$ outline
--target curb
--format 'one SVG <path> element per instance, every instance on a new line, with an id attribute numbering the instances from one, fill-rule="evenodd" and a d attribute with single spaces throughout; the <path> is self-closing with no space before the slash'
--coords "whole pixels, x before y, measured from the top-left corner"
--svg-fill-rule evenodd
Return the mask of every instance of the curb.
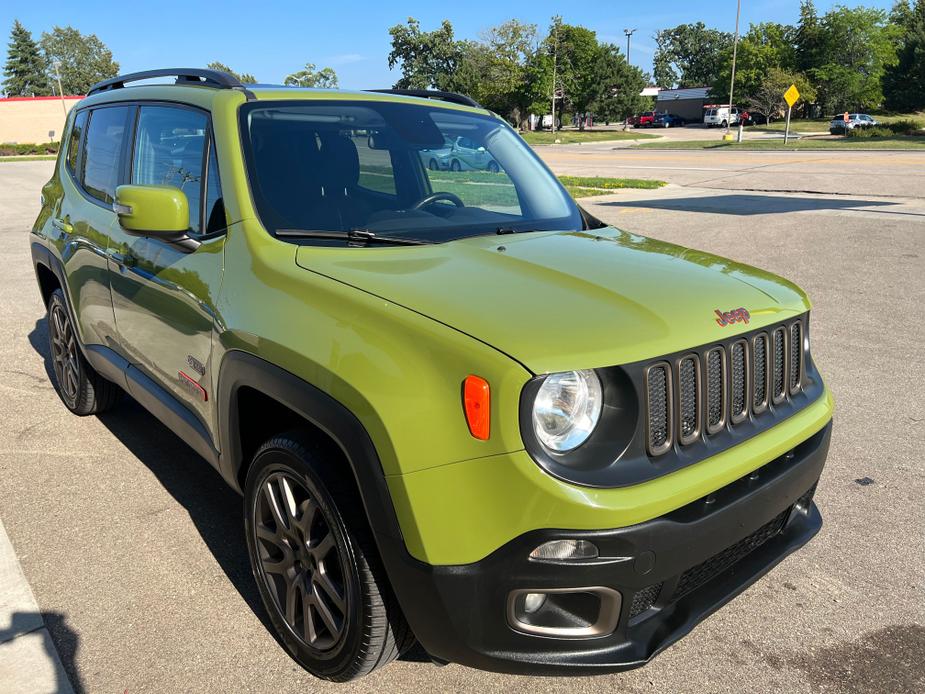
<path id="1" fill-rule="evenodd" d="M 35 694 L 44 693 L 73 694 L 74 690 L 68 678 L 30 587 L 25 577 L 3 524 L 0 519 L 0 681 L 5 694 Z"/>

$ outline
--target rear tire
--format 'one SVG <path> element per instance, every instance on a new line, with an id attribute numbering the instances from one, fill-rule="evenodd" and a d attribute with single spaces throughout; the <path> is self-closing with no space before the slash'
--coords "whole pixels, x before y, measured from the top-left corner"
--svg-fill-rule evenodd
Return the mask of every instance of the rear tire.
<path id="1" fill-rule="evenodd" d="M 120 388 L 97 373 L 84 357 L 79 344 L 79 339 L 68 310 L 63 291 L 59 288 L 52 291 L 47 308 L 47 318 L 50 350 L 54 377 L 53 384 L 63 403 L 72 413 L 83 416 L 104 412 L 116 404 L 122 393 Z"/>
<path id="2" fill-rule="evenodd" d="M 461 171 L 461 165 L 459 161 L 455 159 L 454 158 L 451 162 L 450 169 L 455 172 L 457 172 Z"/>
<path id="3" fill-rule="evenodd" d="M 392 661 L 414 644 L 415 639 L 397 603 L 380 560 L 360 502 L 355 493 L 346 465 L 298 431 L 274 437 L 259 449 L 248 472 L 245 487 L 245 529 L 252 570 L 266 609 L 280 638 L 290 655 L 311 674 L 328 680 L 341 682 L 359 678 Z"/>

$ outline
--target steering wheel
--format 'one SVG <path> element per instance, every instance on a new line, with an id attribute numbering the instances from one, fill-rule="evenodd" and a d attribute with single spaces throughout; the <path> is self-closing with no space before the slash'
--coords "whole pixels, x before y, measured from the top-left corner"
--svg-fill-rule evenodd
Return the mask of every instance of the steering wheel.
<path id="1" fill-rule="evenodd" d="M 458 208 L 466 207 L 463 201 L 456 195 L 450 192 L 437 192 L 423 198 L 414 204 L 410 209 L 414 210 L 418 210 L 433 203 L 444 200 L 451 202 Z"/>

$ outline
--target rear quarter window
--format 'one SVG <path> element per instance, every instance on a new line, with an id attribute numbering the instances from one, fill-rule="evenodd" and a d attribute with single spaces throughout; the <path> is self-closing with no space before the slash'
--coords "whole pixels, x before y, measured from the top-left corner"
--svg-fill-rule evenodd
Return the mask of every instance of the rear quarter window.
<path id="1" fill-rule="evenodd" d="M 66 165 L 71 174 L 76 175 L 78 169 L 77 167 L 81 141 L 85 131 L 88 113 L 87 111 L 80 111 L 75 117 L 69 136 L 67 147 Z"/>

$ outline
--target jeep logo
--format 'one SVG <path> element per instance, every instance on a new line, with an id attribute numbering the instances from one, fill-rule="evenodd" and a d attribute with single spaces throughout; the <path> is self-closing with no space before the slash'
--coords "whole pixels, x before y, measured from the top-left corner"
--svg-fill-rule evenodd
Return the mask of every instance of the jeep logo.
<path id="1" fill-rule="evenodd" d="M 722 327 L 738 322 L 749 323 L 750 315 L 746 309 L 741 307 L 727 312 L 722 312 L 719 310 L 715 310 L 717 324 Z"/>

